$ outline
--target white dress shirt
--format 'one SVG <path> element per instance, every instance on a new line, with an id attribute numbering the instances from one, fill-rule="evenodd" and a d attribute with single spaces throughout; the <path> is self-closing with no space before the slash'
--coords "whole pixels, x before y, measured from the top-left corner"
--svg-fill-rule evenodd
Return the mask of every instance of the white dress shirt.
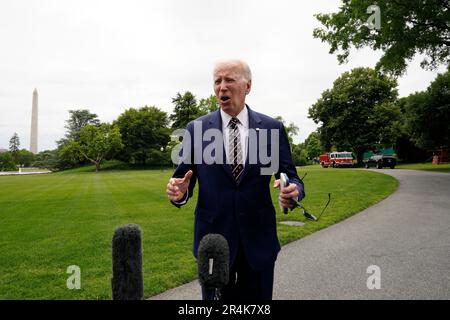
<path id="1" fill-rule="evenodd" d="M 243 164 L 245 167 L 245 163 L 247 156 L 247 145 L 249 130 L 249 124 L 248 111 L 246 105 L 242 110 L 236 117 L 239 121 L 238 126 L 240 137 L 241 148 L 243 157 Z M 224 146 L 226 157 L 228 161 L 227 163 L 232 164 L 229 156 L 229 139 L 230 129 L 228 126 L 230 121 L 232 117 L 221 109 L 220 110 L 222 121 L 222 130 L 224 141 Z"/>
<path id="2" fill-rule="evenodd" d="M 247 156 L 247 146 L 248 140 L 249 124 L 248 111 L 245 105 L 242 111 L 235 117 L 240 121 L 237 125 L 239 130 L 241 147 L 243 158 L 243 165 L 245 168 L 245 163 Z M 224 141 L 224 147 L 228 163 L 231 164 L 231 161 L 229 157 L 229 148 L 228 148 L 230 129 L 227 127 L 232 117 L 221 109 L 220 108 L 220 112 L 222 120 L 222 130 Z M 189 189 L 180 201 L 174 203 L 182 205 L 186 203 L 189 195 Z"/>

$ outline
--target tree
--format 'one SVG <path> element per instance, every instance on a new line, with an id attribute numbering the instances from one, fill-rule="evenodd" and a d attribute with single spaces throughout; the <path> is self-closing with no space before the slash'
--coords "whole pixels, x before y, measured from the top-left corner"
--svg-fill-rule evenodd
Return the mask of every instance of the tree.
<path id="1" fill-rule="evenodd" d="M 423 162 L 427 159 L 431 157 L 432 152 L 423 149 L 418 147 L 411 137 L 411 133 L 407 123 L 406 104 L 411 95 L 410 96 L 401 98 L 397 101 L 401 114 L 400 118 L 397 125 L 398 132 L 396 140 L 394 144 L 395 152 L 397 156 L 402 162 L 407 163 L 412 163 Z"/>
<path id="2" fill-rule="evenodd" d="M 113 125 L 106 124 L 102 124 L 98 126 L 88 124 L 79 131 L 79 140 L 71 139 L 63 146 L 61 153 L 68 153 L 72 155 L 78 155 L 88 160 L 94 164 L 96 168 L 97 173 L 100 169 L 100 165 L 107 157 L 112 155 L 116 151 L 123 147 L 121 139 L 121 135 L 118 127 Z"/>
<path id="3" fill-rule="evenodd" d="M 170 139 L 170 133 L 168 117 L 167 113 L 154 106 L 146 106 L 139 109 L 131 108 L 122 113 L 115 122 L 120 130 L 124 147 L 119 156 L 121 160 L 131 163 L 139 162 L 144 165 L 148 162 L 151 164 L 161 164 L 161 148 L 165 148 Z"/>
<path id="4" fill-rule="evenodd" d="M 412 163 L 423 162 L 427 159 L 431 157 L 431 153 L 418 147 L 411 139 L 409 135 L 402 130 L 396 140 L 395 145 L 395 149 L 397 157 L 404 163 Z"/>
<path id="5" fill-rule="evenodd" d="M 35 161 L 31 164 L 31 166 L 39 168 L 44 168 L 52 171 L 56 171 L 60 169 L 64 169 L 63 163 L 62 165 L 58 152 L 58 148 L 54 150 L 47 150 L 39 152 L 35 157 Z"/>
<path id="6" fill-rule="evenodd" d="M 204 98 L 199 101 L 198 105 L 199 111 L 199 115 L 205 115 L 211 112 L 217 111 L 219 107 L 218 104 L 217 97 L 214 95 L 212 95 L 205 99 Z"/>
<path id="7" fill-rule="evenodd" d="M 57 141 L 58 147 L 57 158 L 58 168 L 63 169 L 72 168 L 80 165 L 87 161 L 84 157 L 80 157 L 80 153 L 70 153 L 69 151 L 75 152 L 75 148 L 67 148 L 66 144 L 67 144 L 72 140 L 79 140 L 80 136 L 80 130 L 88 125 L 100 126 L 100 121 L 97 117 L 97 115 L 92 113 L 86 109 L 80 109 L 78 110 L 69 110 L 69 118 L 66 122 L 65 126 L 66 130 L 65 137 Z"/>
<path id="8" fill-rule="evenodd" d="M 191 92 L 187 91 L 182 95 L 179 93 L 177 93 L 176 97 L 172 99 L 172 103 L 175 105 L 173 113 L 169 117 L 172 122 L 172 129 L 184 129 L 190 121 L 194 120 L 200 116 L 200 109 L 197 105 L 196 98 Z"/>
<path id="9" fill-rule="evenodd" d="M 396 81 L 385 75 L 381 75 L 371 68 L 357 68 L 344 73 L 334 81 L 333 88 L 325 91 L 317 102 L 309 108 L 309 117 L 313 119 L 315 123 L 321 122 L 319 129 L 321 144 L 328 151 L 333 145 L 339 149 L 349 149 L 355 153 L 359 164 L 361 164 L 364 152 L 368 150 L 375 150 L 393 143 L 394 139 L 392 125 L 400 116 L 398 105 L 394 103 L 397 96 Z"/>
<path id="10" fill-rule="evenodd" d="M 406 119 L 406 124 L 407 130 L 415 144 L 420 148 L 427 150 L 433 150 L 442 146 L 450 146 L 450 69 L 446 72 L 439 75 L 429 86 L 426 91 L 418 92 L 407 97 L 404 104 Z"/>
<path id="11" fill-rule="evenodd" d="M 78 110 L 69 110 L 70 117 L 66 122 L 65 128 L 67 129 L 65 136 L 65 139 L 60 140 L 59 144 L 64 144 L 65 141 L 72 139 L 79 140 L 79 133 L 82 128 L 89 124 L 97 126 L 100 125 L 100 121 L 97 115 L 92 113 L 86 109 L 80 109 Z"/>
<path id="12" fill-rule="evenodd" d="M 296 166 L 305 166 L 307 163 L 307 157 L 305 147 L 303 143 L 299 143 L 301 144 L 292 144 L 292 157 L 293 161 Z"/>
<path id="13" fill-rule="evenodd" d="M 320 135 L 318 131 L 314 131 L 307 137 L 304 143 L 304 146 L 306 153 L 307 158 L 312 159 L 321 155 L 322 147 L 320 143 Z"/>
<path id="14" fill-rule="evenodd" d="M 19 137 L 17 133 L 14 133 L 12 137 L 10 138 L 9 143 L 9 149 L 13 158 L 15 163 L 17 164 L 18 162 L 19 156 L 19 152 L 20 142 Z"/>
<path id="15" fill-rule="evenodd" d="M 275 119 L 283 123 L 284 127 L 285 127 L 286 133 L 288 136 L 288 138 L 290 145 L 293 145 L 293 138 L 297 135 L 299 131 L 299 127 L 297 126 L 293 123 L 292 122 L 288 125 L 286 125 L 286 123 L 284 119 L 280 116 L 276 116 Z"/>
<path id="16" fill-rule="evenodd" d="M 434 69 L 440 64 L 450 64 L 450 0 L 379 0 L 375 2 L 371 0 L 343 0 L 339 12 L 328 14 L 318 14 L 314 16 L 322 23 L 323 27 L 314 29 L 313 36 L 331 45 L 330 53 L 337 53 L 338 62 L 342 63 L 346 61 L 352 46 L 358 49 L 367 46 L 375 50 L 383 50 L 384 54 L 377 64 L 376 69 L 395 75 L 400 75 L 405 71 L 408 61 L 412 59 L 417 52 L 426 56 L 421 63 L 422 68 Z M 368 8 L 375 4 L 379 6 L 380 20 L 380 29 L 369 28 L 366 23 L 372 13 L 376 12 L 367 13 Z"/>
<path id="17" fill-rule="evenodd" d="M 0 154 L 0 171 L 15 171 L 18 169 L 17 168 L 12 155 L 11 156 L 11 152 L 3 152 L 1 153 Z"/>
<path id="18" fill-rule="evenodd" d="M 18 152 L 18 161 L 17 163 L 24 167 L 29 167 L 31 164 L 35 159 L 35 154 L 25 149 L 23 149 Z"/>

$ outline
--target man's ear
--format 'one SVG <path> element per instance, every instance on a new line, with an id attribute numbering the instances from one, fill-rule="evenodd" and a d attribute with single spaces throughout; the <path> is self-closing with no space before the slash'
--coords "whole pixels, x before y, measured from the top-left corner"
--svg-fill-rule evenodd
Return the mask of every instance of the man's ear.
<path id="1" fill-rule="evenodd" d="M 252 82 L 252 80 L 248 80 L 247 84 L 246 93 L 247 94 L 249 94 L 251 90 Z"/>

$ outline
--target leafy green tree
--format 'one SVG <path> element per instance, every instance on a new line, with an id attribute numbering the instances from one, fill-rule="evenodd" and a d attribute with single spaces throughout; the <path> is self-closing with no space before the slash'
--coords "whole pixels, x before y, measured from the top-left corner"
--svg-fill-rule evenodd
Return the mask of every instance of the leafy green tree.
<path id="1" fill-rule="evenodd" d="M 16 171 L 17 169 L 17 167 L 15 163 L 12 155 L 11 152 L 3 152 L 1 153 L 0 154 L 0 171 Z"/>
<path id="2" fill-rule="evenodd" d="M 131 108 L 122 113 L 115 122 L 121 133 L 122 139 L 124 146 L 118 158 L 129 163 L 140 163 L 144 165 L 147 163 L 154 164 L 159 164 L 165 148 L 170 139 L 170 135 L 169 122 L 167 113 L 154 106 L 146 106 L 139 109 Z"/>
<path id="3" fill-rule="evenodd" d="M 20 141 L 19 137 L 17 133 L 14 133 L 12 137 L 10 138 L 9 143 L 9 151 L 10 151 L 15 163 L 17 164 L 19 159 L 19 153 Z"/>
<path id="4" fill-rule="evenodd" d="M 172 129 L 184 129 L 190 121 L 194 120 L 201 115 L 200 110 L 195 97 L 191 92 L 187 91 L 182 95 L 179 93 L 177 93 L 176 97 L 171 100 L 174 105 L 174 110 L 169 118 L 172 122 Z"/>
<path id="5" fill-rule="evenodd" d="M 72 139 L 79 140 L 79 133 L 82 128 L 89 124 L 97 126 L 101 125 L 97 115 L 91 112 L 87 109 L 80 109 L 78 110 L 69 110 L 70 115 L 68 121 L 67 119 L 65 127 L 67 131 L 66 130 L 65 138 L 61 139 L 57 144 L 64 144 L 68 140 Z"/>
<path id="6" fill-rule="evenodd" d="M 66 138 L 64 143 L 58 146 L 57 151 L 57 156 L 54 160 L 58 161 L 56 166 L 58 170 L 63 170 L 78 167 L 81 165 L 89 163 L 90 162 L 79 154 L 76 149 L 69 147 L 69 143 L 74 140 L 72 139 L 68 140 Z M 53 160 L 49 160 L 52 162 Z"/>
<path id="7" fill-rule="evenodd" d="M 306 154 L 307 159 L 312 159 L 321 155 L 322 147 L 320 143 L 320 136 L 319 132 L 315 131 L 314 131 L 307 137 L 304 143 Z"/>
<path id="8" fill-rule="evenodd" d="M 379 70 L 396 75 L 400 75 L 405 71 L 408 61 L 412 59 L 417 52 L 426 56 L 420 65 L 425 68 L 434 69 L 440 64 L 448 65 L 450 61 L 450 0 L 343 0 L 338 13 L 318 14 L 314 16 L 322 23 L 323 27 L 314 29 L 313 36 L 322 40 L 330 45 L 330 53 L 337 53 L 337 57 L 340 63 L 346 62 L 352 45 L 356 48 L 369 47 L 375 50 L 382 50 L 384 54 L 379 61 L 376 67 Z M 367 13 L 368 7 L 375 4 L 379 6 L 380 20 L 380 29 L 368 27 L 366 23 L 373 12 Z"/>
<path id="9" fill-rule="evenodd" d="M 305 147 L 306 146 L 302 143 L 298 144 L 293 144 L 291 145 L 292 149 L 292 157 L 293 161 L 296 166 L 303 166 L 307 165 L 308 161 L 307 159 L 307 155 Z"/>
<path id="10" fill-rule="evenodd" d="M 23 149 L 18 152 L 18 161 L 17 163 L 24 167 L 28 167 L 33 163 L 35 159 L 35 155 L 31 152 L 25 149 Z"/>
<path id="11" fill-rule="evenodd" d="M 83 157 L 93 163 L 96 168 L 97 173 L 100 169 L 101 163 L 115 152 L 123 147 L 120 132 L 118 127 L 110 124 L 102 124 L 98 126 L 94 125 L 88 124 L 79 131 L 79 140 L 71 139 L 63 146 L 61 153 L 68 153 L 72 155 L 78 155 L 79 157 Z"/>
<path id="12" fill-rule="evenodd" d="M 321 98 L 309 108 L 309 116 L 317 123 L 321 123 L 319 130 L 321 143 L 325 150 L 330 150 L 332 145 L 340 149 L 349 149 L 355 153 L 359 164 L 362 163 L 364 151 L 377 149 L 392 144 L 394 139 L 392 125 L 400 116 L 398 105 L 394 103 L 397 96 L 396 81 L 369 68 L 357 68 L 344 73 L 334 81 L 333 88 L 323 92 Z"/>
<path id="13" fill-rule="evenodd" d="M 211 112 L 217 111 L 219 107 L 218 104 L 217 97 L 214 95 L 212 95 L 205 99 L 206 98 L 204 98 L 199 101 L 198 105 L 199 111 L 199 115 L 205 115 Z"/>
<path id="14" fill-rule="evenodd" d="M 58 148 L 57 155 L 57 159 L 52 159 L 57 161 L 58 168 L 62 170 L 79 166 L 81 164 L 88 163 L 88 161 L 72 148 L 65 147 L 71 140 L 79 140 L 81 129 L 88 125 L 100 126 L 100 121 L 95 114 L 86 109 L 80 109 L 78 110 L 69 110 L 69 119 L 67 120 L 65 125 L 66 131 L 64 138 L 57 141 Z M 68 152 L 72 151 L 76 153 Z"/>
<path id="15" fill-rule="evenodd" d="M 420 148 L 412 141 L 410 136 L 402 130 L 396 140 L 394 146 L 396 153 L 397 157 L 404 163 L 412 163 L 423 162 L 431 157 L 432 153 Z"/>
<path id="16" fill-rule="evenodd" d="M 426 91 L 418 92 L 407 97 L 405 101 L 406 124 L 408 132 L 415 143 L 418 147 L 427 150 L 433 150 L 442 146 L 450 146 L 450 69 L 442 74 L 438 75 L 436 79 L 430 84 Z"/>
<path id="17" fill-rule="evenodd" d="M 299 127 L 297 126 L 293 123 L 292 122 L 287 125 L 285 120 L 280 116 L 276 116 L 275 119 L 283 123 L 287 136 L 288 134 L 288 139 L 291 146 L 293 145 L 293 138 L 297 135 L 299 131 Z"/>
<path id="18" fill-rule="evenodd" d="M 58 150 L 59 149 L 54 149 L 56 150 L 48 150 L 42 151 L 35 155 L 35 160 L 31 165 L 32 167 L 43 168 L 53 171 L 58 171 L 56 170 L 64 169 L 64 167 L 59 157 Z"/>
<path id="19" fill-rule="evenodd" d="M 410 96 L 398 99 L 397 103 L 401 112 L 401 116 L 396 125 L 398 131 L 397 134 L 396 140 L 393 146 L 396 154 L 400 161 L 406 163 L 412 163 L 423 162 L 427 159 L 431 157 L 432 153 L 418 147 L 411 137 L 411 133 L 407 125 L 406 104 Z"/>

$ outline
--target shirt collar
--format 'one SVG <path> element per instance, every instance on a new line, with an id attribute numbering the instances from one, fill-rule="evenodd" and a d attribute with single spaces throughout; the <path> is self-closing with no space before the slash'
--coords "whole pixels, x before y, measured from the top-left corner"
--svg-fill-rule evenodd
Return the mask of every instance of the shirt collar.
<path id="1" fill-rule="evenodd" d="M 243 109 L 241 111 L 236 117 L 240 122 L 243 126 L 244 128 L 248 128 L 248 112 L 246 104 Z M 230 119 L 231 121 L 232 116 L 231 116 L 225 112 L 220 108 L 220 112 L 222 120 L 222 127 L 225 128 L 228 126 Z"/>

